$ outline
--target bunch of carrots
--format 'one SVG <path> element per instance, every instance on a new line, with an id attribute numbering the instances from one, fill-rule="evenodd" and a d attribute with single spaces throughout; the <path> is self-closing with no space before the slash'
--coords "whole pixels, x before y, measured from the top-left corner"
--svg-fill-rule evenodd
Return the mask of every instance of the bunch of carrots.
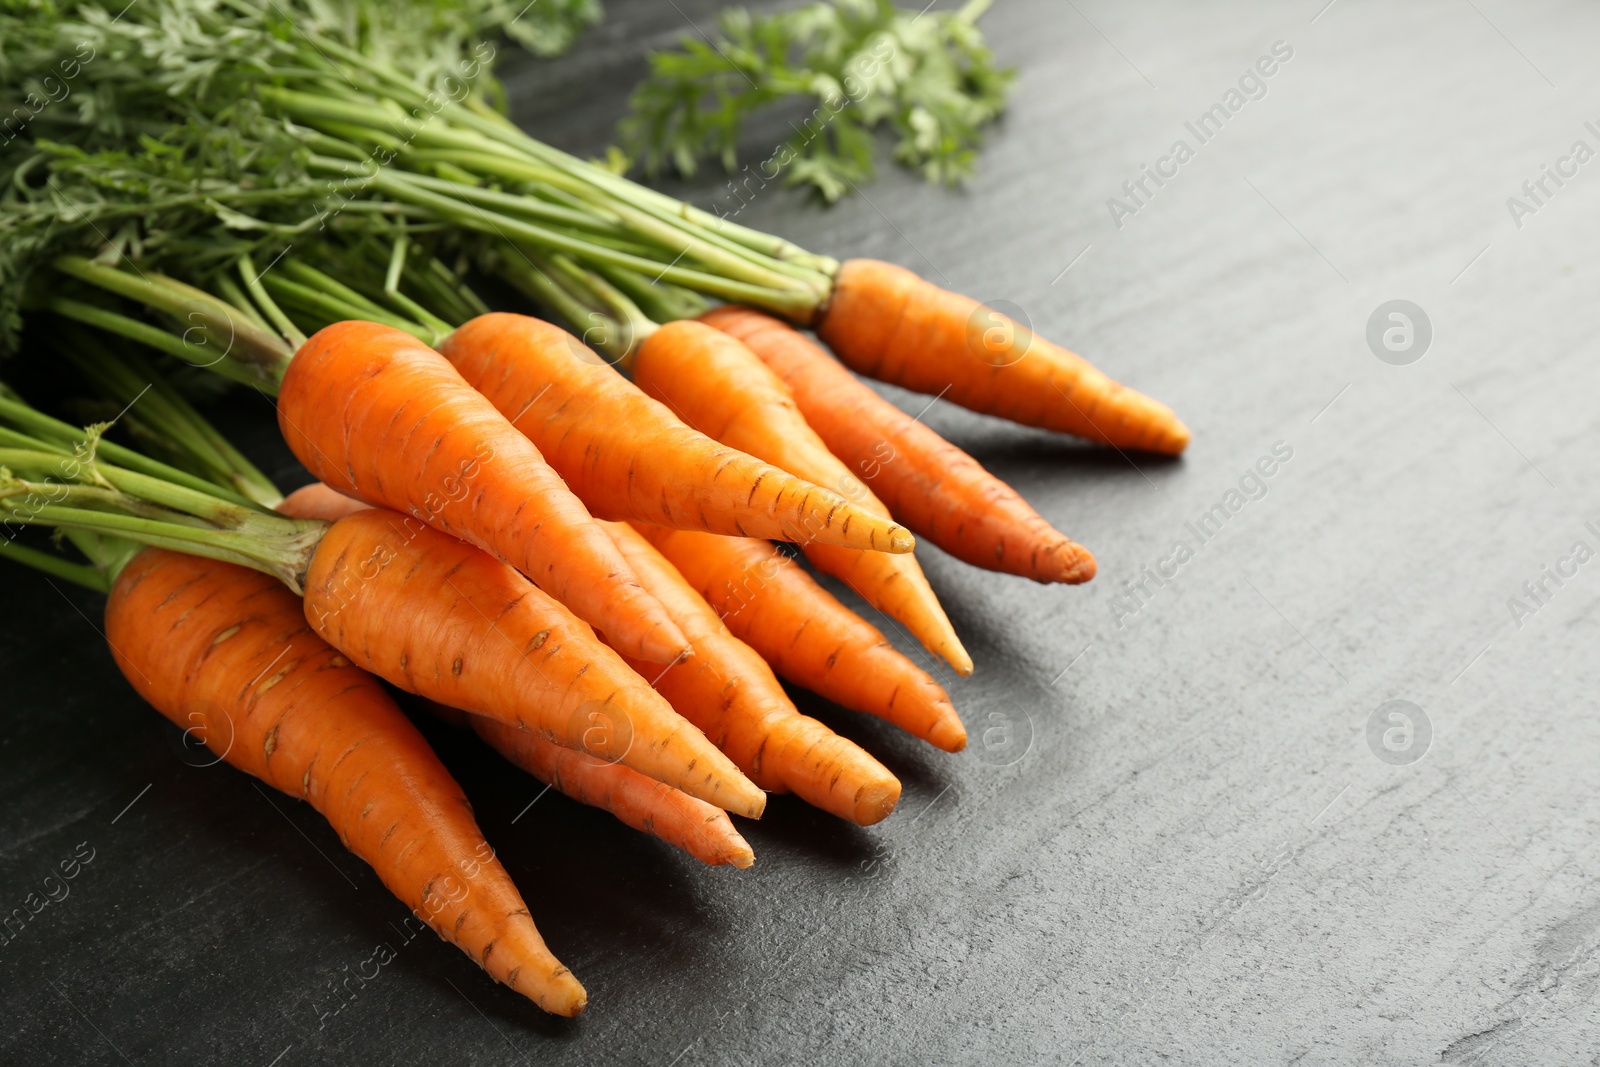
<path id="1" fill-rule="evenodd" d="M 760 818 L 769 793 L 789 793 L 842 819 L 869 826 L 893 812 L 901 785 L 870 753 L 794 707 L 779 677 L 955 753 L 967 734 L 944 688 L 772 542 L 788 542 L 964 675 L 974 666 L 913 554 L 918 537 L 977 567 L 1068 585 L 1093 578 L 1095 559 L 966 454 L 865 386 L 858 373 L 1004 418 L 1129 449 L 1181 453 L 1189 433 L 1171 411 L 994 311 L 885 262 L 833 260 L 708 215 L 532 140 L 473 97 L 443 101 L 422 129 L 397 139 L 395 112 L 430 92 L 384 62 L 336 41 L 268 34 L 272 19 L 241 0 L 185 27 L 219 35 L 219 81 L 252 88 L 265 114 L 229 112 L 200 94 L 178 114 L 128 135 L 92 124 L 12 157 L 0 219 L 17 233 L 7 306 L 145 426 L 161 458 L 57 420 L 0 389 L 0 501 L 9 522 L 58 530 L 60 551 L 12 542 L 3 554 L 106 593 L 106 635 L 118 666 L 143 698 L 242 770 L 312 804 L 408 907 L 492 975 L 554 1014 L 575 1015 L 587 1002 L 582 986 L 545 946 L 521 897 L 476 826 L 464 794 L 382 684 L 417 696 L 539 779 L 709 863 L 748 867 L 755 856 L 729 817 Z M 315 481 L 285 498 L 162 377 L 179 360 L 275 396 L 281 434 Z M 265 168 L 287 137 L 298 167 L 252 177 L 213 153 L 254 144 L 248 165 Z M 492 278 L 542 307 L 548 319 L 489 305 L 475 279 Z M 203 187 L 203 195 L 173 196 L 174 162 Z M 226 139 L 194 137 L 199 122 L 230 123 Z M 360 162 L 388 144 L 390 160 L 373 172 Z M 94 188 L 89 208 L 60 191 Z"/>

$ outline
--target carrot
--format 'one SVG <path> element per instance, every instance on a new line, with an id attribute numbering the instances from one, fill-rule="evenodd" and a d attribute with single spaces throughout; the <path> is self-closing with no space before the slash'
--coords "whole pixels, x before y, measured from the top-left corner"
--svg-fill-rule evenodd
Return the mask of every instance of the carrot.
<path id="1" fill-rule="evenodd" d="M 606 762 L 545 740 L 532 731 L 516 729 L 491 719 L 468 715 L 468 724 L 483 740 L 511 762 L 576 801 L 608 811 L 625 824 L 677 847 L 710 866 L 730 864 L 741 869 L 751 867 L 755 854 L 722 810 L 617 764 Z"/>
<path id="2" fill-rule="evenodd" d="M 883 502 L 917 534 L 967 563 L 1044 582 L 1079 583 L 1093 578 L 1097 566 L 1090 552 L 1057 531 L 1008 485 L 984 470 L 978 461 L 878 395 L 803 334 L 782 321 L 753 309 L 727 305 L 702 314 L 701 320 L 740 339 L 779 376 L 790 389 L 801 412 L 832 453 L 869 483 Z"/>
<path id="3" fill-rule="evenodd" d="M 848 260 L 837 271 L 830 300 L 816 323 L 817 332 L 846 364 L 862 374 L 928 394 L 943 394 L 962 406 L 1029 425 L 1072 434 L 1119 447 L 1180 454 L 1189 442 L 1189 431 L 1168 407 L 1113 381 L 1077 354 L 1050 342 L 971 298 L 943 290 L 903 268 L 874 260 Z"/>
<path id="4" fill-rule="evenodd" d="M 765 796 L 691 724 L 685 721 L 579 619 L 517 572 L 484 552 L 394 512 L 371 508 L 341 518 L 324 532 L 306 571 L 304 613 L 318 634 L 365 669 L 418 696 L 534 731 L 549 740 L 614 760 L 705 801 L 756 818 L 764 808 Z M 301 519 L 318 517 L 316 500 L 330 503 L 325 493 L 300 491 L 279 508 Z"/>
<path id="5" fill-rule="evenodd" d="M 697 433 L 599 359 L 586 345 L 555 325 L 522 315 L 496 313 L 480 316 L 462 326 L 439 347 L 442 355 L 531 441 L 598 517 L 636 519 L 670 526 L 787 540 L 815 540 L 854 547 L 908 552 L 913 542 L 906 530 L 883 517 L 867 513 L 839 496 Z"/>
<path id="6" fill-rule="evenodd" d="M 106 607 L 106 634 L 118 666 L 141 696 L 179 726 L 193 731 L 228 763 L 317 808 L 351 851 L 371 865 L 386 886 L 444 939 L 458 946 L 494 977 L 554 1014 L 576 1016 L 587 1004 L 584 989 L 548 950 L 516 888 L 480 832 L 459 786 L 379 684 L 307 628 L 298 598 L 266 575 L 231 564 L 148 548 L 133 559 L 115 582 Z"/>
<path id="7" fill-rule="evenodd" d="M 881 718 L 949 752 L 965 748 L 967 734 L 945 691 L 936 681 L 892 647 L 878 630 L 844 606 L 769 542 L 647 527 L 639 528 L 721 617 L 731 632 L 758 652 L 782 676 L 842 706 Z"/>
<path id="8" fill-rule="evenodd" d="M 710 865 L 731 864 L 742 869 L 754 863 L 754 853 L 721 810 L 616 763 L 597 759 L 557 744 L 530 730 L 513 728 L 497 720 L 469 714 L 429 700 L 428 706 L 435 714 L 459 728 L 470 728 L 510 761 L 578 802 L 605 809 L 629 826 L 655 836 Z M 367 506 L 316 481 L 289 495 L 280 507 L 285 513 L 333 521 L 366 510 Z"/>
<path id="9" fill-rule="evenodd" d="M 788 387 L 739 340 L 701 322 L 679 321 L 663 326 L 641 345 L 632 368 L 636 384 L 647 393 L 670 404 L 687 423 L 730 446 L 744 450 L 798 476 L 841 488 L 865 510 L 886 517 L 890 511 L 832 454 L 802 416 Z M 807 544 L 804 551 L 818 568 L 841 579 L 877 609 L 904 624 L 930 651 L 945 658 L 961 675 L 970 674 L 974 667 L 916 560 L 911 555 L 899 556 Z"/>
<path id="10" fill-rule="evenodd" d="M 658 605 L 643 591 L 586 510 L 534 448 L 436 352 L 401 330 L 368 322 L 346 321 L 322 329 L 301 346 L 285 372 L 278 401 L 279 427 L 294 453 L 318 478 L 343 493 L 414 516 L 444 532 L 467 540 L 516 568 L 587 621 L 606 629 L 621 647 L 646 661 L 669 662 L 684 650 L 683 637 Z"/>
<path id="11" fill-rule="evenodd" d="M 814 806 L 863 826 L 883 820 L 898 803 L 901 783 L 874 758 L 821 723 L 798 712 L 762 657 L 731 634 L 708 604 L 639 532 L 626 524 L 604 524 L 647 589 L 661 599 L 690 639 L 695 657 L 662 670 L 651 682 L 683 715 L 694 722 L 755 781 L 767 789 L 791 791 Z"/>
<path id="12" fill-rule="evenodd" d="M 336 522 L 351 515 L 372 509 L 370 505 L 331 488 L 320 481 L 310 483 L 290 493 L 277 505 L 276 510 L 289 517 L 318 519 L 329 522 Z"/>

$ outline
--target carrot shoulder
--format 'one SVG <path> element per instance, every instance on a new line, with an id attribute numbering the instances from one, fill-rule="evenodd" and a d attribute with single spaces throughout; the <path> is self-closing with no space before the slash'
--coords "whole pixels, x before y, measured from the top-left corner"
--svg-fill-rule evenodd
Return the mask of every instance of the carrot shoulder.
<path id="1" fill-rule="evenodd" d="M 641 346 L 634 365 L 634 379 L 645 392 L 670 402 L 687 422 L 724 443 L 749 452 L 793 474 L 839 490 L 868 512 L 887 518 L 890 511 L 829 450 L 802 416 L 788 387 L 737 338 L 700 322 L 681 321 L 664 326 Z M 914 556 L 845 550 L 831 545 L 807 544 L 803 548 L 816 567 L 841 579 L 876 608 L 905 625 L 930 651 L 947 659 L 961 675 L 972 672 L 972 663 Z"/>
<path id="2" fill-rule="evenodd" d="M 479 547 L 510 564 L 639 658 L 666 663 L 682 652 L 683 640 L 662 609 L 642 590 L 591 516 L 529 441 L 520 434 L 437 353 L 403 331 L 372 323 L 346 320 L 317 332 L 299 349 L 284 378 L 278 400 L 279 427 L 294 453 L 318 478 L 340 492 L 410 515 Z"/>
<path id="3" fill-rule="evenodd" d="M 873 260 L 849 260 L 837 272 L 832 297 L 817 326 L 818 333 L 844 362 L 862 374 L 924 393 L 939 394 L 976 411 L 1125 448 L 1177 454 L 1186 448 L 1190 432 L 1168 407 L 1108 378 L 1085 359 L 968 297 L 938 288 L 904 268 Z"/>
<path id="4" fill-rule="evenodd" d="M 229 564 L 148 548 L 123 569 L 105 608 L 107 637 L 119 667 L 142 697 L 237 768 L 313 805 L 337 832 L 345 846 L 372 866 L 387 887 L 445 940 L 457 945 L 495 978 L 557 1015 L 577 1015 L 587 1003 L 583 988 L 547 949 L 518 891 L 478 829 L 463 791 L 379 683 L 317 637 L 306 624 L 298 599 L 270 577 Z"/>
<path id="5" fill-rule="evenodd" d="M 985 471 L 978 461 L 875 393 L 813 341 L 786 323 L 756 310 L 729 305 L 709 310 L 700 319 L 740 339 L 785 382 L 805 418 L 832 453 L 867 483 L 888 508 L 918 535 L 969 564 L 1047 582 L 1079 583 L 1092 578 L 1097 566 L 1089 551 L 1058 532 L 1009 485 Z"/>
<path id="6" fill-rule="evenodd" d="M 548 741 L 531 731 L 520 730 L 481 716 L 467 715 L 467 725 L 509 761 L 578 802 L 605 810 L 627 825 L 682 850 L 705 864 L 748 868 L 754 861 L 754 853 L 724 811 L 618 764 L 608 762 Z"/>
<path id="7" fill-rule="evenodd" d="M 555 325 L 522 315 L 493 313 L 468 321 L 441 345 L 440 352 L 536 447 L 597 516 L 610 519 L 636 519 L 670 526 L 790 540 L 820 539 L 858 547 L 880 546 L 908 550 L 911 536 L 892 522 L 856 508 L 838 495 L 709 438 L 681 422 L 665 405 L 641 392 L 577 339 Z"/>
<path id="8" fill-rule="evenodd" d="M 626 524 L 605 524 L 646 586 L 662 599 L 691 640 L 696 655 L 689 661 L 671 666 L 654 678 L 653 684 L 759 784 L 769 789 L 791 791 L 818 808 L 865 826 L 877 822 L 893 811 L 902 790 L 899 781 L 867 752 L 796 709 L 762 657 L 730 633 L 710 607 L 643 536 Z"/>
<path id="9" fill-rule="evenodd" d="M 394 512 L 369 508 L 338 520 L 324 535 L 306 575 L 304 613 L 318 633 L 363 668 L 415 695 L 537 732 L 545 739 L 613 760 L 708 802 L 754 817 L 764 808 L 764 795 L 690 723 L 686 721 L 584 623 L 513 569 L 474 547 Z M 321 517 L 335 510 L 317 511 L 313 495 L 295 495 L 279 509 L 299 517 Z M 323 506 L 338 510 L 344 505 L 323 498 Z"/>
<path id="10" fill-rule="evenodd" d="M 728 629 L 762 656 L 782 676 L 842 706 L 882 718 L 946 751 L 961 751 L 968 740 L 965 729 L 942 686 L 889 644 L 879 631 L 843 605 L 794 562 L 767 542 L 651 527 L 639 528 L 721 617 Z"/>

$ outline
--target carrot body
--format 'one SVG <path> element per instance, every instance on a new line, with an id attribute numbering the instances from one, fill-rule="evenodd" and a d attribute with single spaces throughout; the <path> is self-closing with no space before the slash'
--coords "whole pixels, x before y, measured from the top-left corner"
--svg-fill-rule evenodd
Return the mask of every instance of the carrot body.
<path id="1" fill-rule="evenodd" d="M 764 795 L 690 723 L 685 721 L 582 622 L 516 571 L 475 548 L 394 512 L 369 508 L 340 519 L 325 533 L 306 575 L 304 613 L 320 635 L 362 667 L 415 695 L 537 732 L 545 739 L 615 761 L 706 801 L 754 817 L 764 808 Z M 335 514 L 345 506 L 320 494 L 294 494 L 279 509 L 305 519 Z M 334 510 L 316 511 L 318 499 Z"/>
<path id="2" fill-rule="evenodd" d="M 665 405 L 647 396 L 558 326 L 525 316 L 495 312 L 471 320 L 444 342 L 439 351 L 518 429 L 522 431 L 597 516 L 610 519 L 636 519 L 669 526 L 789 540 L 823 540 L 858 548 L 879 547 L 908 551 L 913 540 L 905 530 L 884 517 L 864 512 L 839 496 L 709 438 L 681 422 Z"/>
<path id="3" fill-rule="evenodd" d="M 831 453 L 800 412 L 788 387 L 737 338 L 699 322 L 675 322 L 661 328 L 640 347 L 633 370 L 635 381 L 646 393 L 669 402 L 689 424 L 724 443 L 759 457 L 795 475 L 838 488 L 868 512 L 887 517 L 890 511 Z M 841 579 L 876 608 L 905 625 L 929 650 L 946 659 L 960 674 L 970 674 L 973 665 L 915 558 L 809 543 L 803 548 L 816 567 Z"/>
<path id="4" fill-rule="evenodd" d="M 594 758 L 546 739 L 537 733 L 430 701 L 429 708 L 454 726 L 471 729 L 507 759 L 578 802 L 605 809 L 626 824 L 675 846 L 710 865 L 731 864 L 742 869 L 751 866 L 755 855 L 722 810 L 636 772 L 626 766 Z M 316 481 L 292 493 L 279 508 L 287 514 L 335 521 L 367 509 L 367 505 L 339 493 Z"/>
<path id="5" fill-rule="evenodd" d="M 307 625 L 298 599 L 270 577 L 235 565 L 148 548 L 123 569 L 105 608 L 107 636 L 119 668 L 144 698 L 180 727 L 193 731 L 230 764 L 311 805 L 329 821 L 346 847 L 372 866 L 387 887 L 444 939 L 458 946 L 496 978 L 555 1014 L 574 1016 L 586 1006 L 584 989 L 547 949 L 511 879 L 482 837 L 462 790 L 380 684 L 320 639 Z"/>
<path id="6" fill-rule="evenodd" d="M 1045 582 L 1083 583 L 1095 575 L 1096 563 L 1089 551 L 1057 531 L 1008 485 L 987 472 L 975 459 L 871 390 L 819 346 L 788 324 L 754 309 L 728 305 L 708 311 L 701 320 L 740 339 L 789 386 L 802 415 L 836 457 L 867 481 L 890 510 L 917 534 L 967 563 Z"/>
<path id="7" fill-rule="evenodd" d="M 694 658 L 661 671 L 651 683 L 698 726 L 754 780 L 768 789 L 791 791 L 817 807 L 861 825 L 870 825 L 888 816 L 898 801 L 902 786 L 892 774 L 864 750 L 796 709 L 762 657 L 730 633 L 713 610 L 639 532 L 624 524 L 606 524 L 643 584 L 666 604 L 695 649 Z"/>
<path id="8" fill-rule="evenodd" d="M 1113 381 L 1077 354 L 1048 341 L 971 298 L 940 289 L 904 268 L 873 260 L 849 260 L 838 270 L 831 299 L 815 328 L 843 362 L 863 374 L 924 393 L 945 395 L 960 405 L 1028 425 L 1073 434 L 1119 447 L 1180 454 L 1189 442 L 1189 431 L 1167 406 Z"/>
<path id="9" fill-rule="evenodd" d="M 844 606 L 769 542 L 650 527 L 639 528 L 713 608 L 732 632 L 759 653 L 780 675 L 844 707 L 880 717 L 946 751 L 961 751 L 968 735 L 946 693 L 936 681 L 891 646 L 878 630 Z"/>
<path id="10" fill-rule="evenodd" d="M 659 606 L 642 590 L 586 510 L 534 448 L 436 352 L 402 331 L 372 323 L 347 320 L 319 331 L 300 348 L 284 377 L 277 405 L 281 432 L 295 454 L 318 478 L 339 491 L 412 516 L 475 545 L 515 567 L 581 617 L 607 630 L 618 644 L 642 659 L 668 663 L 682 651 L 683 639 Z"/>
<path id="11" fill-rule="evenodd" d="M 481 716 L 465 716 L 471 728 L 487 743 L 513 763 L 578 802 L 606 810 L 628 826 L 654 836 L 711 866 L 728 864 L 747 869 L 754 861 L 754 853 L 723 811 L 621 765 L 609 763 L 550 742 L 530 731 L 517 729 Z"/>

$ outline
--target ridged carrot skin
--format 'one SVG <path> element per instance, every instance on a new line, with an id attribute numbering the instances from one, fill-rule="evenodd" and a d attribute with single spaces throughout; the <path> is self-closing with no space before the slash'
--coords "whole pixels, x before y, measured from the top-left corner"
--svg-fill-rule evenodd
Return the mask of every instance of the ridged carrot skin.
<path id="1" fill-rule="evenodd" d="M 609 519 L 636 519 L 669 526 L 793 541 L 815 539 L 859 548 L 877 546 L 908 552 L 913 540 L 903 527 L 854 507 L 842 497 L 698 433 L 603 362 L 579 340 L 553 324 L 516 314 L 490 313 L 467 322 L 440 346 L 440 353 L 519 430 L 523 432 L 596 516 Z"/>
<path id="2" fill-rule="evenodd" d="M 548 950 L 513 882 L 481 835 L 462 790 L 381 685 L 320 639 L 305 622 L 299 599 L 271 577 L 230 564 L 148 548 L 125 567 L 110 593 L 105 616 L 108 641 L 119 667 L 143 698 L 238 769 L 312 805 L 408 908 L 492 975 L 551 1013 L 571 1016 L 583 1011 L 587 995 L 574 977 Z"/>
<path id="3" fill-rule="evenodd" d="M 513 763 L 576 801 L 608 811 L 627 825 L 654 836 L 708 864 L 747 868 L 755 861 L 753 852 L 722 810 L 617 763 L 598 759 L 550 741 L 534 731 L 512 727 L 498 721 L 429 700 L 430 710 L 456 727 L 473 730 L 487 743 Z M 285 514 L 333 522 L 369 508 L 316 481 L 292 493 L 279 507 Z"/>
<path id="4" fill-rule="evenodd" d="M 683 651 L 683 639 L 661 608 L 639 586 L 582 504 L 532 445 L 440 355 L 403 331 L 368 322 L 344 321 L 320 330 L 299 349 L 283 380 L 278 401 L 279 428 L 295 455 L 321 480 L 340 492 L 407 514 L 481 548 L 519 570 L 585 620 L 608 631 L 619 645 L 645 660 L 668 663 Z"/>
<path id="5" fill-rule="evenodd" d="M 764 794 L 574 615 L 515 570 L 473 547 L 394 512 L 370 508 L 337 520 L 322 538 L 306 574 L 304 613 L 318 633 L 361 667 L 418 696 L 538 733 L 548 740 L 616 761 L 719 807 L 757 818 L 764 807 Z M 294 497 L 279 508 L 287 514 L 316 518 L 305 497 Z"/>
<path id="6" fill-rule="evenodd" d="M 889 510 L 833 455 L 802 416 L 787 385 L 738 339 L 699 321 L 669 323 L 642 345 L 633 367 L 634 380 L 647 394 L 669 402 L 685 421 L 725 444 L 755 455 L 795 475 L 841 490 L 863 510 L 888 518 Z M 897 556 L 810 544 L 803 548 L 816 567 L 843 580 L 873 606 L 901 623 L 930 650 L 945 659 L 961 674 L 970 674 L 974 666 L 916 560 L 911 555 Z"/>
<path id="7" fill-rule="evenodd" d="M 840 359 L 859 373 L 927 394 L 942 394 L 959 405 L 1028 425 L 1071 434 L 1123 448 L 1178 454 L 1188 445 L 1189 431 L 1168 407 L 1110 379 L 1082 357 L 1043 338 L 971 298 L 943 290 L 904 268 L 873 260 L 849 260 L 838 269 L 831 298 L 815 328 Z"/>
<path id="8" fill-rule="evenodd" d="M 682 850 L 705 864 L 749 868 L 755 855 L 724 811 L 618 764 L 606 762 L 545 740 L 531 731 L 516 729 L 480 716 L 464 716 L 472 730 L 509 761 L 578 802 L 605 810 L 627 825 Z"/>
<path id="9" fill-rule="evenodd" d="M 893 513 L 921 537 L 969 564 L 1045 582 L 1079 583 L 1093 578 L 1097 566 L 1089 551 L 1056 530 L 1008 485 L 987 472 L 978 461 L 878 395 L 818 345 L 787 323 L 753 309 L 729 305 L 707 311 L 700 319 L 740 339 L 786 383 L 805 418 L 833 454 L 866 481 Z"/>
<path id="10" fill-rule="evenodd" d="M 779 675 L 846 708 L 877 716 L 949 752 L 965 748 L 967 733 L 942 686 L 891 646 L 877 629 L 840 603 L 794 562 L 768 542 L 641 526 L 640 530 L 720 616 L 728 629 L 762 656 Z"/>
<path id="11" fill-rule="evenodd" d="M 788 790 L 817 807 L 863 826 L 885 819 L 898 802 L 902 784 L 863 749 L 796 709 L 762 657 L 730 633 L 712 609 L 643 536 L 627 524 L 606 524 L 643 584 L 665 603 L 695 648 L 694 658 L 660 672 L 651 683 L 758 783 L 775 791 Z"/>

